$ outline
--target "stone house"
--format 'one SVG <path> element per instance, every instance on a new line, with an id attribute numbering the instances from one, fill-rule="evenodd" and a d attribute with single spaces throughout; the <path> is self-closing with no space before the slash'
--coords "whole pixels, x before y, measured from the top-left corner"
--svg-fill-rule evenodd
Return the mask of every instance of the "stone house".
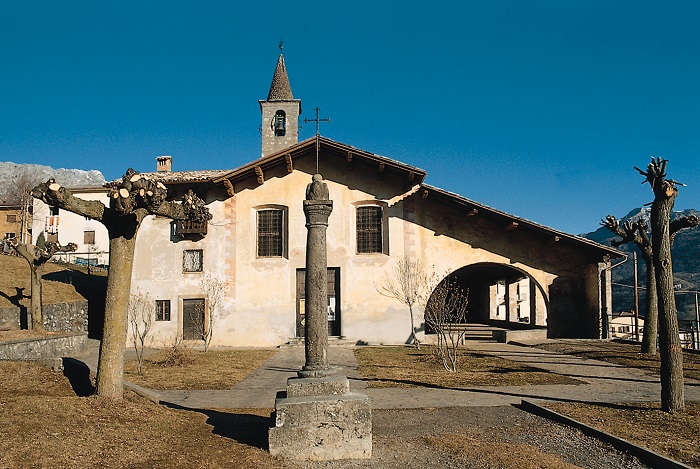
<path id="1" fill-rule="evenodd" d="M 516 329 L 541 329 L 552 337 L 601 338 L 605 333 L 604 317 L 611 311 L 610 259 L 621 255 L 617 250 L 516 217 L 425 183 L 425 170 L 320 136 L 299 142 L 297 126 L 302 102 L 293 97 L 283 58 L 280 54 L 268 98 L 260 101 L 262 120 L 262 157 L 233 170 L 173 171 L 171 157 L 158 157 L 157 171 L 148 174 L 168 186 L 170 197 L 176 198 L 191 189 L 205 200 L 214 218 L 207 224 L 199 226 L 158 217 L 146 217 L 138 233 L 131 293 L 146 293 L 156 304 L 155 320 L 149 337 L 152 344 L 166 346 L 178 340 L 199 341 L 202 328 L 212 327 L 212 346 L 276 346 L 303 335 L 306 227 L 302 205 L 306 187 L 314 173 L 322 174 L 334 203 L 328 226 L 328 326 L 330 335 L 369 344 L 404 344 L 410 337 L 410 321 L 407 307 L 377 291 L 398 260 L 404 257 L 418 259 L 441 278 L 450 273 L 469 293 L 469 321 Z M 220 300 L 212 307 L 214 291 L 206 287 L 206 279 L 216 279 L 223 288 Z M 424 323 L 419 309 L 416 325 Z"/>

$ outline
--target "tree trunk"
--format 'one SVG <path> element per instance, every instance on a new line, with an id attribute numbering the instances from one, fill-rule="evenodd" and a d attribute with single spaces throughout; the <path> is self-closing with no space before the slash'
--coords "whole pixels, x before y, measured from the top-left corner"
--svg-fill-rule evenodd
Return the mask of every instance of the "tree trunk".
<path id="1" fill-rule="evenodd" d="M 36 331 L 44 331 L 42 309 L 42 280 L 44 265 L 38 265 L 30 261 L 31 289 L 30 311 L 31 317 L 31 328 Z"/>
<path id="2" fill-rule="evenodd" d="M 134 253 L 136 240 L 136 232 L 129 238 L 120 236 L 110 237 L 110 267 L 107 286 L 103 335 L 101 343 L 97 379 L 97 396 L 117 400 L 121 400 L 123 395 L 123 363 L 127 332 L 128 318 L 128 310 Z"/>
<path id="3" fill-rule="evenodd" d="M 656 288 L 656 278 L 652 255 L 643 253 L 643 257 L 646 268 L 646 295 L 645 308 L 644 329 L 641 352 L 654 355 L 657 355 L 658 319 L 658 300 Z"/>
<path id="4" fill-rule="evenodd" d="M 670 242 L 669 218 L 677 191 L 666 191 L 666 198 L 657 193 L 653 203 L 651 213 L 653 259 L 656 281 L 658 300 L 660 356 L 661 362 L 661 404 L 663 410 L 671 413 L 684 410 L 685 406 L 684 399 L 683 355 L 679 335 L 677 312 L 675 301 Z"/>

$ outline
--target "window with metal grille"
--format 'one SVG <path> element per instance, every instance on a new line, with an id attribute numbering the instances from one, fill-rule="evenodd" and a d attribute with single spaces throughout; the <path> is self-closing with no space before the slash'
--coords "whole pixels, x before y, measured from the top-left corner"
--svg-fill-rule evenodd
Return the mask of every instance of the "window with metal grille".
<path id="1" fill-rule="evenodd" d="M 95 231 L 84 231 L 84 244 L 95 244 Z"/>
<path id="2" fill-rule="evenodd" d="M 203 250 L 198 249 L 196 250 L 183 250 L 183 272 L 203 272 Z"/>
<path id="3" fill-rule="evenodd" d="M 257 211 L 257 257 L 283 257 L 284 253 L 284 211 L 281 209 L 266 209 Z"/>
<path id="4" fill-rule="evenodd" d="M 155 300 L 156 318 L 155 316 L 156 321 L 171 321 L 170 312 L 170 300 Z"/>
<path id="5" fill-rule="evenodd" d="M 383 220 L 382 206 L 364 206 L 357 208 L 356 213 L 357 247 L 357 252 L 361 254 L 368 253 L 383 253 L 383 234 L 382 230 Z"/>

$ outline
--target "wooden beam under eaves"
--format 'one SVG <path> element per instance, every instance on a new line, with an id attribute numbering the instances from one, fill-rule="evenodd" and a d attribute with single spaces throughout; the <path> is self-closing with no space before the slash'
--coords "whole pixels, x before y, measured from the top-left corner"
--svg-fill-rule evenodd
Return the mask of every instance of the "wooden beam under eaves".
<path id="1" fill-rule="evenodd" d="M 287 153 L 286 155 L 285 153 L 285 159 L 287 167 L 287 172 L 289 173 L 293 172 L 294 168 L 293 167 L 293 163 L 291 154 Z"/>
<path id="2" fill-rule="evenodd" d="M 422 199 L 424 200 L 428 197 L 429 193 L 428 189 L 424 189 L 422 193 Z"/>
<path id="3" fill-rule="evenodd" d="M 229 179 L 225 179 L 224 178 L 223 183 L 226 189 L 228 195 L 232 197 L 235 195 L 235 190 L 233 185 Z"/>
<path id="4" fill-rule="evenodd" d="M 550 239 L 550 243 L 553 244 L 559 242 L 561 239 L 561 237 L 556 235 Z"/>
<path id="5" fill-rule="evenodd" d="M 472 217 L 478 214 L 478 209 L 476 208 L 471 208 L 471 209 L 467 211 L 466 216 L 468 217 Z"/>
<path id="6" fill-rule="evenodd" d="M 415 178 L 415 172 L 413 171 L 409 171 L 408 176 L 408 180 L 409 184 L 412 184 Z"/>
<path id="7" fill-rule="evenodd" d="M 380 162 L 378 168 L 378 178 L 381 179 L 384 177 L 385 164 L 384 162 Z"/>
<path id="8" fill-rule="evenodd" d="M 352 170 L 353 162 L 353 153 L 350 151 L 348 151 L 347 156 L 347 160 L 346 164 L 347 170 Z"/>
<path id="9" fill-rule="evenodd" d="M 514 221 L 512 221 L 504 227 L 505 231 L 508 232 L 514 231 L 519 225 L 519 223 Z"/>
<path id="10" fill-rule="evenodd" d="M 262 169 L 260 166 L 256 166 L 255 169 L 255 171 L 257 178 L 258 183 L 262 185 L 263 184 L 265 180 L 264 178 L 264 174 Z"/>

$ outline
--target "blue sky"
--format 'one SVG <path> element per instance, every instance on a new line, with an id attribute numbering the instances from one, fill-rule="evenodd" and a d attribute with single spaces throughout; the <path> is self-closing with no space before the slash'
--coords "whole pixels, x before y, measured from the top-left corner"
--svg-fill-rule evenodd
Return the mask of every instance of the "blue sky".
<path id="1" fill-rule="evenodd" d="M 100 170 L 109 178 L 119 177 L 128 166 L 143 171 L 154 170 L 156 155 L 173 155 L 175 170 L 235 168 L 260 156 L 260 113 L 257 100 L 266 98 L 282 38 L 293 94 L 303 102 L 303 117 L 312 118 L 315 106 L 333 121 L 320 129 L 324 136 L 428 170 L 428 183 L 496 208 L 574 234 L 595 230 L 600 219 L 609 213 L 620 216 L 652 199 L 651 191 L 632 166 L 645 167 L 652 155 L 669 159 L 669 176 L 689 185 L 680 189 L 676 209 L 700 207 L 700 2 L 534 0 L 530 1 L 414 1 L 194 2 L 172 0 L 167 2 L 24 1 L 0 3 L 0 161 Z M 302 128 L 301 139 L 314 135 L 312 124 Z"/>

